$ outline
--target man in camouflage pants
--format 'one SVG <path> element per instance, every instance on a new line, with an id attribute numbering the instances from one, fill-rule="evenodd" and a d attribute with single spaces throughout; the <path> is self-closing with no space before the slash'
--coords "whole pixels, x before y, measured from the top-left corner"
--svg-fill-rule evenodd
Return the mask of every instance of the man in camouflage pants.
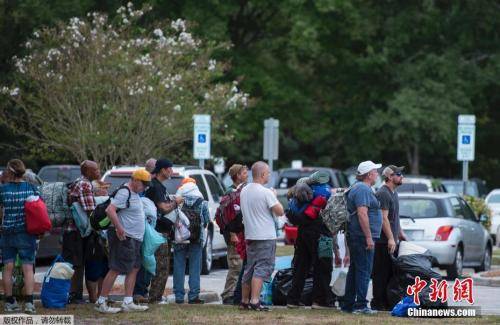
<path id="1" fill-rule="evenodd" d="M 172 169 L 173 163 L 166 159 L 158 159 L 152 172 L 157 176 L 152 180 L 150 188 L 146 191 L 146 196 L 155 203 L 158 210 L 159 215 L 167 214 L 176 208 L 183 202 L 182 198 L 176 196 L 175 200 L 171 199 L 165 187 L 162 183 L 171 177 L 173 171 Z M 149 302 L 161 301 L 168 277 L 170 262 L 170 252 L 171 248 L 169 243 L 165 243 L 159 247 L 155 254 L 157 264 L 156 269 L 156 275 L 152 278 L 149 294 Z M 173 227 L 173 223 L 166 218 L 162 218 L 157 221 L 157 230 L 164 233 L 165 238 L 167 236 L 165 228 Z M 162 225 L 162 230 L 158 228 Z"/>

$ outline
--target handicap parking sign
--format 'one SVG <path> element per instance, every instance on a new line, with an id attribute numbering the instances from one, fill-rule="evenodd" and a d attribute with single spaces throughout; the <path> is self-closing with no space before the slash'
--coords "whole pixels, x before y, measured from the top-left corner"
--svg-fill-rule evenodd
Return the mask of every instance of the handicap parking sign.
<path id="1" fill-rule="evenodd" d="M 198 134 L 198 143 L 206 143 L 206 134 Z"/>
<path id="2" fill-rule="evenodd" d="M 462 144 L 466 144 L 467 145 L 471 144 L 471 136 L 469 135 L 462 135 Z"/>

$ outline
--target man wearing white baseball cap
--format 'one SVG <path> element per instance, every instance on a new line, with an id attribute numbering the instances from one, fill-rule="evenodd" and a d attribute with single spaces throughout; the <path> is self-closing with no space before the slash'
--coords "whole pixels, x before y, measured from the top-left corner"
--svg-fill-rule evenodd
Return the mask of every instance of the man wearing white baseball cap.
<path id="1" fill-rule="evenodd" d="M 373 314 L 377 312 L 368 307 L 366 298 L 373 265 L 374 249 L 374 240 L 377 240 L 380 236 L 382 225 L 382 216 L 379 203 L 371 187 L 374 185 L 379 175 L 377 169 L 381 168 L 382 164 L 376 164 L 371 161 L 364 161 L 358 165 L 356 179 L 359 181 L 353 185 L 347 196 L 347 207 L 350 214 L 350 221 L 348 226 L 347 241 L 350 254 L 350 264 L 346 282 L 343 310 L 345 312 L 368 314 Z"/>

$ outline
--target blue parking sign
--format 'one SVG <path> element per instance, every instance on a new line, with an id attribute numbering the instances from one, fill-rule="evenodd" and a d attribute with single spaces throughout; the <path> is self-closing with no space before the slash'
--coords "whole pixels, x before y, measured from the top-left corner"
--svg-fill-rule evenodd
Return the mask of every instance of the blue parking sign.
<path id="1" fill-rule="evenodd" d="M 198 143 L 206 143 L 206 134 L 198 134 Z"/>
<path id="2" fill-rule="evenodd" d="M 469 135 L 462 135 L 462 144 L 466 144 L 467 145 L 471 144 L 471 136 Z"/>

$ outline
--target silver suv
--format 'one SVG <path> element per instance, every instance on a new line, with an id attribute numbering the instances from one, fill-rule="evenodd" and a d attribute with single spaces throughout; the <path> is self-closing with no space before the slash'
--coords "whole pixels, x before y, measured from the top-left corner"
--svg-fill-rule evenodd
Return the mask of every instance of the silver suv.
<path id="1" fill-rule="evenodd" d="M 401 225 L 409 240 L 430 250 L 431 254 L 436 258 L 439 267 L 447 270 L 448 277 L 453 278 L 461 277 L 463 267 L 473 267 L 476 272 L 490 270 L 493 242 L 487 231 L 482 225 L 479 219 L 464 199 L 455 194 L 443 193 L 419 193 L 413 194 L 399 193 Z"/>
<path id="2" fill-rule="evenodd" d="M 214 259 L 222 259 L 222 264 L 224 264 L 227 253 L 227 247 L 223 237 L 218 226 L 214 221 L 216 209 L 219 205 L 220 198 L 225 194 L 222 186 L 215 175 L 211 172 L 194 166 L 181 166 L 177 165 L 173 167 L 173 173 L 172 177 L 163 183 L 169 194 L 175 194 L 183 178 L 188 177 L 195 179 L 200 190 L 204 197 L 208 202 L 211 221 L 207 229 L 206 241 L 204 245 L 202 257 L 202 274 L 209 274 L 211 270 Z M 142 167 L 136 166 L 123 166 L 121 167 L 114 167 L 106 172 L 103 176 L 101 180 L 111 184 L 109 191 L 111 193 L 122 184 L 128 181 L 134 171 Z"/>

